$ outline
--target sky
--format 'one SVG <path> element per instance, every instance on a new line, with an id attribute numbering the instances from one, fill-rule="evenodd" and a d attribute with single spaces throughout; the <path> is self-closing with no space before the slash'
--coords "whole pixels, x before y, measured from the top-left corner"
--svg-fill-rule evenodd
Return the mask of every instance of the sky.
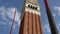
<path id="1" fill-rule="evenodd" d="M 12 34 L 19 34 L 20 21 L 21 19 L 20 20 L 21 12 L 24 2 L 24 0 L 0 0 L 0 34 L 10 34 L 10 30 L 11 26 L 14 13 L 15 7 L 16 9 L 16 16 L 14 21 L 14 25 L 13 29 Z M 60 34 L 60 17 L 59 19 L 60 15 L 60 3 L 59 5 L 60 1 L 60 0 L 48 0 L 50 5 L 50 8 L 54 18 L 55 22 L 56 25 L 59 33 Z M 38 0 L 38 2 L 40 6 L 41 11 L 40 9 L 42 23 L 43 33 L 46 34 L 51 34 L 50 27 L 49 26 L 49 22 L 47 18 L 46 11 L 44 3 L 44 0 Z"/>

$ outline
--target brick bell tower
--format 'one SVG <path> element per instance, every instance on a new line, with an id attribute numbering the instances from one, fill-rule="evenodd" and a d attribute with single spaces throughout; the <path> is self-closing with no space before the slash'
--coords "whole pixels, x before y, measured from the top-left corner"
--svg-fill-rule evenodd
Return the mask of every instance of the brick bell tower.
<path id="1" fill-rule="evenodd" d="M 38 2 L 38 0 L 25 0 L 23 8 L 21 13 L 21 17 L 19 18 L 21 18 L 21 22 L 20 27 L 19 34 L 43 34 L 42 30 L 41 17 L 40 12 L 40 8 Z"/>

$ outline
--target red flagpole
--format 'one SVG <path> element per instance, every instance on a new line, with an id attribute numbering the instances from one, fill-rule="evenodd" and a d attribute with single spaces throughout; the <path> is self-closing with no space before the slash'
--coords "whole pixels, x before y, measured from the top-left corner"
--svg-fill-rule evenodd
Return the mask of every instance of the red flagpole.
<path id="1" fill-rule="evenodd" d="M 12 34 L 12 30 L 14 25 L 14 22 L 16 14 L 16 10 L 15 9 L 14 16 L 12 22 L 11 29 L 10 30 L 10 34 Z"/>

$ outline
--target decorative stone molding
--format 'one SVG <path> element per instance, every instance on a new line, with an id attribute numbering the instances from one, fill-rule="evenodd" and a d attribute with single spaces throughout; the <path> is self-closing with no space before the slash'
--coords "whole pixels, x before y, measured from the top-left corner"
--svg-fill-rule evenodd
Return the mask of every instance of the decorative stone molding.
<path id="1" fill-rule="evenodd" d="M 39 11 L 28 8 L 26 8 L 25 11 L 31 13 L 38 15 L 40 15 L 41 16 Z"/>

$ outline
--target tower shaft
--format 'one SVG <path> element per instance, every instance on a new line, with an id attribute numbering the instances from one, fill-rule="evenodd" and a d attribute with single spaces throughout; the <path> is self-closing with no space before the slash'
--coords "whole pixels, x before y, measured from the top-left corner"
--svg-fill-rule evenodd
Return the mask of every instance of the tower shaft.
<path id="1" fill-rule="evenodd" d="M 24 4 L 24 5 L 21 16 L 21 22 L 20 27 L 19 34 L 43 34 L 42 30 L 41 17 L 40 12 L 40 8 L 38 3 L 37 0 L 26 0 Z"/>

